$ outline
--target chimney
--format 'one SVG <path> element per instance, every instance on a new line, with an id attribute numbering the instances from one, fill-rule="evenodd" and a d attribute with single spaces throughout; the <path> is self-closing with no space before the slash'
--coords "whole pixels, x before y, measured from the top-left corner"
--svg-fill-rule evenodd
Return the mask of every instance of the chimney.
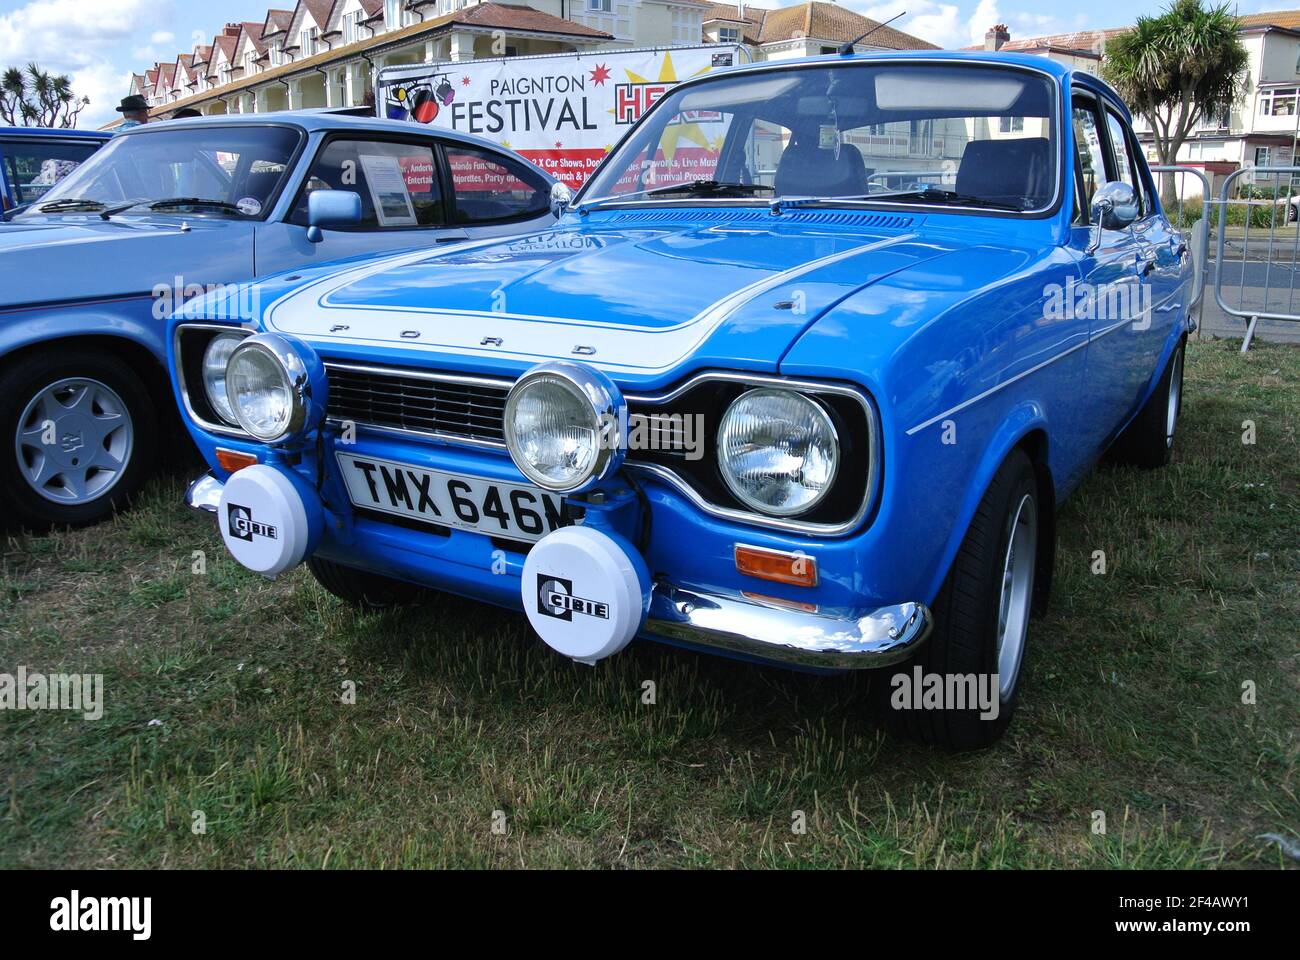
<path id="1" fill-rule="evenodd" d="M 1010 39 L 1008 27 L 1004 24 L 997 24 L 990 29 L 985 33 L 984 50 L 995 51 L 1000 50 Z"/>
<path id="2" fill-rule="evenodd" d="M 236 23 L 228 23 L 224 25 L 223 36 L 236 37 L 240 34 L 240 26 Z"/>

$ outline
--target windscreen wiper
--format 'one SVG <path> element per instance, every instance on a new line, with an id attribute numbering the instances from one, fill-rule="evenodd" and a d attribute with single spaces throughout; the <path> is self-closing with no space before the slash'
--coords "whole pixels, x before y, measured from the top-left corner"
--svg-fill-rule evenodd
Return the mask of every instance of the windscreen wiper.
<path id="1" fill-rule="evenodd" d="M 772 199 L 771 204 L 776 212 L 783 208 L 809 207 L 849 202 L 856 203 L 873 201 L 906 202 L 914 200 L 928 203 L 962 205 L 981 208 L 1023 212 L 1025 205 L 993 200 L 934 187 L 921 190 L 875 193 L 862 195 L 818 197 L 814 196 L 779 197 Z"/>
<path id="2" fill-rule="evenodd" d="M 704 193 L 717 194 L 736 192 L 746 196 L 752 196 L 759 191 L 774 192 L 774 188 L 763 184 L 752 184 L 720 181 L 709 179 L 697 179 L 624 193 L 609 195 L 582 202 L 577 208 L 579 213 L 584 213 L 590 209 L 610 203 L 621 202 L 631 199 L 677 193 Z"/>
<path id="3" fill-rule="evenodd" d="M 97 211 L 104 209 L 104 203 L 97 201 L 77 198 L 54 201 L 41 205 L 37 208 L 39 212 L 55 212 L 77 210 Z"/>
<path id="4" fill-rule="evenodd" d="M 183 206 L 199 206 L 215 208 L 243 215 L 243 211 L 236 205 L 222 200 L 193 197 L 176 197 L 157 201 L 148 205 L 151 210 L 159 210 Z"/>
<path id="5" fill-rule="evenodd" d="M 918 190 L 881 193 L 869 195 L 863 199 L 898 201 L 905 202 L 915 200 L 928 203 L 966 205 L 992 209 L 999 209 L 1015 211 L 1023 211 L 1026 205 L 995 200 L 931 186 Z"/>

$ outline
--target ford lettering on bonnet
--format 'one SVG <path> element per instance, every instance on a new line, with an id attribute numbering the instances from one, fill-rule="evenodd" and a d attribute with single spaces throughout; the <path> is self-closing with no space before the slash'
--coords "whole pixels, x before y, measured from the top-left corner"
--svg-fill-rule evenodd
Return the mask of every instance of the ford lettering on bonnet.
<path id="1" fill-rule="evenodd" d="M 211 467 L 186 493 L 191 506 L 215 513 L 227 549 L 245 567 L 273 577 L 304 563 L 326 590 L 355 605 L 393 604 L 430 589 L 517 610 L 556 653 L 595 667 L 638 638 L 804 670 L 879 670 L 939 690 L 976 690 L 978 697 L 873 697 L 891 729 L 959 749 L 992 744 L 1014 716 L 1032 617 L 1048 601 L 1056 510 L 1103 453 L 1149 468 L 1169 461 L 1181 405 L 1182 359 L 1194 294 L 1186 242 L 1166 217 L 1122 102 L 1100 79 L 1032 55 L 925 52 L 780 60 L 703 74 L 662 92 L 546 229 L 410 249 L 259 280 L 256 315 L 239 324 L 194 308 L 170 322 L 172 380 L 189 429 Z M 1094 290 L 1106 310 L 1061 309 L 1063 291 Z"/>

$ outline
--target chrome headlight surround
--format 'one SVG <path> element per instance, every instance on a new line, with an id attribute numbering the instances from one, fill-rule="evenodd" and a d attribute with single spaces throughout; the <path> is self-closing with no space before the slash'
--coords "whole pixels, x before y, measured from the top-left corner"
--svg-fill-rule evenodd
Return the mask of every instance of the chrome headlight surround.
<path id="1" fill-rule="evenodd" d="M 313 350 L 301 341 L 276 334 L 262 334 L 246 337 L 231 353 L 225 370 L 228 401 L 240 428 L 257 440 L 267 443 L 284 443 L 298 439 L 308 430 L 322 421 L 325 408 L 326 391 L 324 368 Z M 251 416 L 241 400 L 241 380 L 248 364 L 263 364 L 262 374 L 280 380 L 270 388 L 283 391 L 287 410 L 271 426 Z"/>
<path id="2" fill-rule="evenodd" d="M 841 458 L 841 444 L 835 425 L 826 409 L 814 400 L 798 391 L 773 387 L 761 387 L 744 392 L 728 406 L 719 423 L 715 440 L 718 471 L 731 494 L 749 509 L 763 515 L 778 517 L 793 517 L 808 513 L 824 500 L 834 487 Z M 805 465 L 810 451 L 819 446 L 822 451 L 822 469 L 825 475 L 816 491 L 812 495 L 788 506 L 773 504 L 754 495 L 737 474 L 733 453 L 730 457 L 726 449 L 737 426 L 732 422 L 742 414 L 746 405 L 752 406 L 763 402 L 794 403 L 805 408 L 800 412 L 805 416 L 808 441 L 803 445 Z M 762 424 L 776 422 L 772 417 L 760 417 L 751 431 L 764 429 Z M 742 453 L 748 454 L 753 451 L 745 448 Z"/>
<path id="3" fill-rule="evenodd" d="M 578 493 L 600 484 L 620 468 L 626 455 L 627 406 L 619 389 L 607 376 L 591 367 L 568 361 L 547 361 L 530 368 L 513 385 L 507 397 L 504 410 L 503 429 L 507 448 L 514 463 L 529 481 L 544 489 L 560 493 Z M 585 467 L 571 477 L 560 479 L 546 473 L 529 457 L 518 423 L 523 403 L 534 392 L 543 387 L 559 387 L 573 404 L 572 411 L 580 422 L 576 425 L 593 439 Z"/>
<path id="4" fill-rule="evenodd" d="M 204 348 L 199 367 L 202 386 L 207 400 L 213 412 L 227 425 L 236 426 L 238 422 L 227 393 L 225 378 L 230 356 L 247 335 L 244 331 L 219 333 L 209 339 Z"/>

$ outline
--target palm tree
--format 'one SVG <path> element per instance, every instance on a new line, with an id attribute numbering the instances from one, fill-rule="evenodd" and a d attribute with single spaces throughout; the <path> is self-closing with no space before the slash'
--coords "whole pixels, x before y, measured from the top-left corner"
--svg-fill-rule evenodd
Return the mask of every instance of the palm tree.
<path id="1" fill-rule="evenodd" d="M 0 117 L 10 125 L 35 126 L 55 128 L 68 128 L 75 127 L 78 116 L 90 100 L 86 97 L 77 97 L 72 90 L 70 78 L 65 75 L 52 76 L 32 62 L 24 69 L 9 67 L 0 76 Z"/>
<path id="2" fill-rule="evenodd" d="M 1201 118 L 1230 110 L 1244 90 L 1249 55 L 1237 36 L 1240 24 L 1226 4 L 1208 8 L 1199 0 L 1175 0 L 1165 12 L 1155 17 L 1138 17 L 1135 28 L 1108 43 L 1102 66 L 1103 77 L 1117 89 L 1135 113 L 1141 115 L 1151 127 L 1160 164 L 1176 164 L 1179 151 Z M 1173 193 L 1173 176 L 1166 174 L 1163 193 Z"/>

